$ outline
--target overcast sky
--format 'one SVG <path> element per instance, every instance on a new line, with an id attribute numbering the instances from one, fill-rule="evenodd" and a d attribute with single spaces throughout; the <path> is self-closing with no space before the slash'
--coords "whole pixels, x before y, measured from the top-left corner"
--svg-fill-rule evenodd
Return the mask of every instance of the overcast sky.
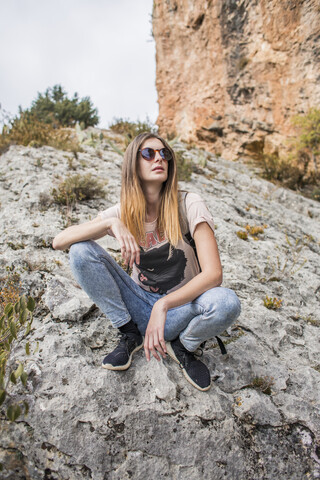
<path id="1" fill-rule="evenodd" d="M 40 91 L 42 94 L 47 88 L 60 83 L 71 97 L 76 92 L 82 97 L 89 96 L 99 112 L 101 127 L 107 127 L 115 117 L 144 120 L 148 116 L 154 122 L 158 114 L 157 96 L 155 85 L 155 45 L 152 35 L 151 15 L 153 0 L 0 0 L 0 17 L 1 21 L 0 34 L 0 105 L 12 114 L 17 114 L 19 105 L 27 109 Z"/>

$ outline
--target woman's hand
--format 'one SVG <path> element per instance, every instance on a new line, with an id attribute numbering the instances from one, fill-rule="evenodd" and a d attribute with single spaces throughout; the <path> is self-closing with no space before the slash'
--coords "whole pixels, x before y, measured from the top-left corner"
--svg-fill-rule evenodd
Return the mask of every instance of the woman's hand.
<path id="1" fill-rule="evenodd" d="M 167 309 L 159 299 L 154 305 L 152 310 L 147 328 L 145 334 L 144 348 L 147 361 L 150 361 L 150 352 L 159 362 L 160 360 L 159 353 L 165 359 L 167 351 L 164 336 L 164 328 L 166 320 Z"/>
<path id="2" fill-rule="evenodd" d="M 140 263 L 140 249 L 134 237 L 119 218 L 114 218 L 111 227 L 111 229 L 115 237 L 118 241 L 120 245 L 121 250 L 121 254 L 123 258 L 126 265 L 128 264 L 132 268 L 134 262 L 138 264 Z"/>

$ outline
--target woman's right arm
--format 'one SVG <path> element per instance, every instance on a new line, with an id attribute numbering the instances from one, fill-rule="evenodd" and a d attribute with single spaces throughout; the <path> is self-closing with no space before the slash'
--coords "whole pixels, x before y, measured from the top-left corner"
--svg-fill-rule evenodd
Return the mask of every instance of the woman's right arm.
<path id="1" fill-rule="evenodd" d="M 96 240 L 105 236 L 110 229 L 114 236 L 119 242 L 121 250 L 121 254 L 126 264 L 129 263 L 131 268 L 135 261 L 138 265 L 140 261 L 140 249 L 135 240 L 135 239 L 120 219 L 116 217 L 112 217 L 104 219 L 99 216 L 90 221 L 79 225 L 71 226 L 59 233 L 54 239 L 52 245 L 54 249 L 63 250 L 69 248 L 72 244 L 83 241 L 92 240 Z"/>
<path id="2" fill-rule="evenodd" d="M 74 243 L 89 240 L 95 240 L 101 238 L 106 235 L 109 228 L 111 228 L 114 223 L 120 219 L 115 218 L 111 218 L 103 219 L 99 216 L 88 222 L 78 225 L 71 226 L 67 228 L 58 234 L 54 239 L 52 245 L 54 249 L 60 250 L 64 250 L 70 247 Z"/>

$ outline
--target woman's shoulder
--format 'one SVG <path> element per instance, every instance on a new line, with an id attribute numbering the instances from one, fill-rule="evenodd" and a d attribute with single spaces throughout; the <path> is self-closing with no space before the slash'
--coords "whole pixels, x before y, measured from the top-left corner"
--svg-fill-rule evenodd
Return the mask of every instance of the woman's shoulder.
<path id="1" fill-rule="evenodd" d="M 185 202 L 187 208 L 194 203 L 199 202 L 204 202 L 202 198 L 199 194 L 192 192 L 183 191 L 179 191 L 180 195 L 180 201 L 185 201 Z"/>
<path id="2" fill-rule="evenodd" d="M 120 217 L 120 203 L 118 203 L 106 209 L 99 212 L 99 214 L 103 219 L 115 217 Z"/>

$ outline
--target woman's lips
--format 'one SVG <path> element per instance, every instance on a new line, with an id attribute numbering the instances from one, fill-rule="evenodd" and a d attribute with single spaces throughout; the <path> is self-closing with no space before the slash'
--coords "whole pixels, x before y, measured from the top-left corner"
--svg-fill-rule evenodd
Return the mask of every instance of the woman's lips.
<path id="1" fill-rule="evenodd" d="M 153 171 L 164 171 L 164 168 L 160 167 L 157 167 L 152 170 Z"/>

